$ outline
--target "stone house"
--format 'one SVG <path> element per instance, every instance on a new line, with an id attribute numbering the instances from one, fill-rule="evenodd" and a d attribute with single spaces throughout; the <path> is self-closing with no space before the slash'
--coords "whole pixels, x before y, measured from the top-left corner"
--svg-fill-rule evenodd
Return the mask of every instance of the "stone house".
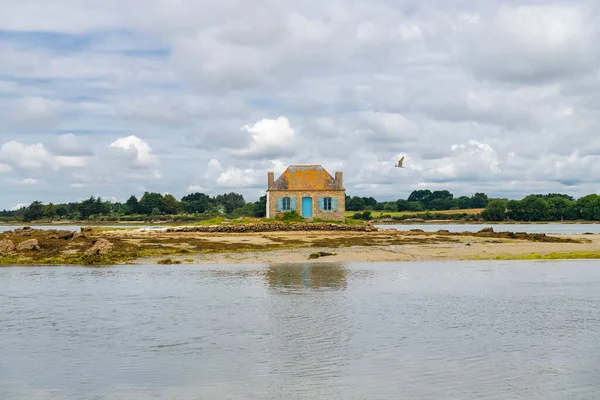
<path id="1" fill-rule="evenodd" d="M 345 190 L 342 185 L 342 172 L 335 172 L 335 179 L 319 164 L 295 164 L 288 167 L 276 181 L 273 172 L 268 172 L 267 206 L 266 213 L 267 218 L 272 218 L 286 212 L 295 211 L 303 217 L 310 220 L 315 219 L 343 221 L 345 208 Z"/>

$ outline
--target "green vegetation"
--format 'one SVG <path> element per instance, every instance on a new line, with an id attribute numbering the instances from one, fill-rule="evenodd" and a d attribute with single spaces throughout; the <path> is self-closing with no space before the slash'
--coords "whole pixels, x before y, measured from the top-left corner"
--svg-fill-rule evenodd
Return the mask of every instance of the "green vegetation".
<path id="1" fill-rule="evenodd" d="M 346 196 L 346 223 L 353 224 L 369 220 L 384 220 L 403 221 L 412 219 L 460 221 L 553 221 L 600 220 L 600 196 L 593 194 L 576 199 L 568 195 L 555 193 L 530 195 L 520 200 L 490 199 L 485 193 L 476 193 L 470 197 L 462 196 L 456 198 L 448 191 L 415 190 L 405 199 L 379 202 L 372 197 Z M 75 221 L 97 224 L 116 222 L 190 224 L 211 225 L 227 223 L 249 223 L 264 219 L 266 212 L 266 195 L 255 202 L 246 202 L 243 195 L 231 192 L 211 197 L 202 193 L 192 193 L 177 200 L 173 195 L 145 192 L 140 199 L 133 195 L 124 203 L 106 201 L 99 197 L 91 197 L 80 202 L 64 204 L 45 204 L 40 201 L 34 201 L 28 206 L 15 211 L 0 211 L 0 223 L 45 221 L 63 223 Z M 303 218 L 294 211 L 270 221 L 276 220 L 288 223 L 301 222 Z"/>
<path id="2" fill-rule="evenodd" d="M 490 221 L 549 221 L 600 220 L 600 196 L 593 194 L 582 197 L 576 200 L 570 196 L 562 194 L 551 193 L 546 195 L 537 194 L 528 196 L 520 200 L 497 199 L 490 201 L 482 213 L 482 217 Z"/>

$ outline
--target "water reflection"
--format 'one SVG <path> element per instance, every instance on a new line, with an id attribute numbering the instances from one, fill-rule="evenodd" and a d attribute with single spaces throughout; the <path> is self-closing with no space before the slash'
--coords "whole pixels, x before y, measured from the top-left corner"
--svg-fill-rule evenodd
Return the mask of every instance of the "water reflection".
<path id="1" fill-rule="evenodd" d="M 307 263 L 303 264 L 275 264 L 269 265 L 265 272 L 265 276 L 269 287 L 274 288 L 311 288 L 318 289 L 323 288 L 343 290 L 347 288 L 347 276 L 348 272 L 345 263 L 329 263 L 325 264 L 313 263 Z"/>
<path id="2" fill-rule="evenodd" d="M 393 398 L 420 399 L 600 399 L 598 338 L 600 334 L 600 272 L 597 262 L 487 262 L 472 263 L 318 264 L 135 266 L 99 268 L 61 267 L 2 268 L 0 276 L 0 399 L 67 399 L 88 400 L 111 399 L 313 399 L 330 398 L 357 399 Z"/>

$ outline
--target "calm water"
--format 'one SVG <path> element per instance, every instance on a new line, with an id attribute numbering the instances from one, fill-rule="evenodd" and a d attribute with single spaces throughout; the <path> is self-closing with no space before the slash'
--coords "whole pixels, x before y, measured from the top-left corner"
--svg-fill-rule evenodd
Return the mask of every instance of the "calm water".
<path id="1" fill-rule="evenodd" d="M 503 399 L 600 399 L 600 264 L 596 262 L 457 262 L 447 263 L 324 264 L 252 266 L 143 266 L 94 268 L 62 267 L 0 268 L 0 399 L 137 399 Z"/>
<path id="2" fill-rule="evenodd" d="M 28 225 L 35 229 L 49 230 L 50 229 L 60 230 L 75 231 L 79 231 L 82 225 Z M 145 226 L 145 225 L 103 225 L 99 227 L 108 228 L 142 228 L 146 229 L 157 228 L 165 228 L 165 226 L 157 225 L 150 226 L 150 225 Z M 14 230 L 23 226 L 23 225 L 10 226 L 6 225 L 0 225 L 0 233 L 4 232 L 8 230 Z"/>
<path id="3" fill-rule="evenodd" d="M 408 230 L 413 229 L 421 229 L 427 232 L 434 232 L 443 229 L 453 232 L 476 232 L 486 227 L 491 227 L 498 232 L 520 232 L 535 233 L 558 234 L 580 234 L 589 233 L 600 234 L 600 224 L 427 224 L 402 224 L 394 225 L 384 224 L 375 226 L 386 229 Z"/>

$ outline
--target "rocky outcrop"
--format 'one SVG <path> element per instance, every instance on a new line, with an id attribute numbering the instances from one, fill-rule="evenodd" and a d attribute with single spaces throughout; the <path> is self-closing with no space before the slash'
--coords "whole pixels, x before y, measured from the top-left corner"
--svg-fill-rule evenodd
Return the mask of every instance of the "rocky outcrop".
<path id="1" fill-rule="evenodd" d="M 366 226 L 354 225 L 348 225 L 329 223 L 297 223 L 293 224 L 275 223 L 258 223 L 254 224 L 226 225 L 202 226 L 187 226 L 175 227 L 166 229 L 166 232 L 188 232 L 227 233 L 262 232 L 289 231 L 367 231 L 371 229 Z"/>
<path id="2" fill-rule="evenodd" d="M 40 248 L 39 243 L 37 239 L 29 239 L 17 244 L 15 249 L 18 251 L 36 251 L 40 250 Z"/>
<path id="3" fill-rule="evenodd" d="M 6 255 L 10 253 L 14 250 L 14 243 L 10 240 L 0 240 L 0 255 Z"/>
<path id="4" fill-rule="evenodd" d="M 479 233 L 493 233 L 494 231 L 492 227 L 488 227 L 486 228 L 485 228 L 479 231 Z"/>
<path id="5" fill-rule="evenodd" d="M 109 241 L 103 238 L 98 238 L 95 242 L 92 247 L 85 252 L 86 255 L 101 255 L 106 253 L 112 249 L 113 245 L 110 241 Z"/>

